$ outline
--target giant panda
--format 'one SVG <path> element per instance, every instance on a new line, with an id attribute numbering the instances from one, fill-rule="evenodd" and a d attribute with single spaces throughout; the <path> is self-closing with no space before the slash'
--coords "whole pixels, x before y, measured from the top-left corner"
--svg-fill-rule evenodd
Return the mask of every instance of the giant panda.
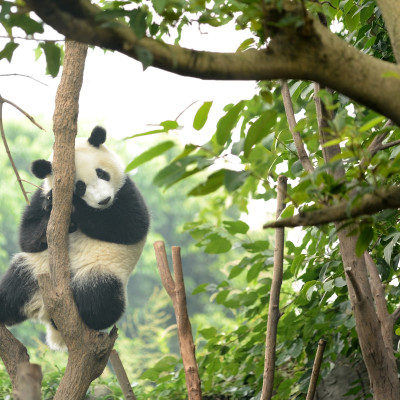
<path id="1" fill-rule="evenodd" d="M 106 138 L 106 131 L 100 127 L 95 127 L 89 138 L 77 138 L 75 148 L 75 185 L 69 235 L 69 257 L 71 273 L 71 289 L 81 318 L 88 327 L 97 330 L 106 329 L 115 323 L 122 315 L 125 310 L 127 281 L 141 254 L 149 228 L 149 213 L 141 194 L 130 178 L 124 174 L 124 169 L 118 157 L 104 145 Z M 49 265 L 46 232 L 52 206 L 52 195 L 53 181 L 51 156 L 49 160 L 37 160 L 32 163 L 31 170 L 36 177 L 44 179 L 44 183 L 33 195 L 30 203 L 24 211 L 20 227 L 20 244 L 22 251 L 14 256 L 6 273 L 0 281 L 0 322 L 10 326 L 28 319 L 38 320 L 47 324 L 47 342 L 52 349 L 65 349 L 65 344 L 56 326 L 45 310 L 38 286 L 37 275 L 49 271 Z"/>

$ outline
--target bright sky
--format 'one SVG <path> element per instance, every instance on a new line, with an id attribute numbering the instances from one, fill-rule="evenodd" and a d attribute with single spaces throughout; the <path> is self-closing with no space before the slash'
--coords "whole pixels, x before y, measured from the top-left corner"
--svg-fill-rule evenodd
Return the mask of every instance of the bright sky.
<path id="1" fill-rule="evenodd" d="M 255 91 L 256 82 L 237 82 L 203 81 L 198 79 L 182 77 L 149 67 L 144 73 L 140 63 L 121 54 L 89 49 L 85 70 L 84 81 L 80 99 L 79 126 L 88 132 L 97 124 L 103 125 L 112 137 L 124 137 L 152 129 L 148 124 L 156 124 L 168 119 L 174 119 L 193 102 L 199 101 L 177 121 L 186 128 L 180 134 L 190 134 L 195 132 L 191 127 L 195 113 L 203 101 L 214 101 L 209 120 L 204 131 L 213 134 L 217 120 L 222 115 L 222 108 L 229 103 L 252 97 Z M 45 60 L 43 55 L 35 62 L 34 50 L 38 44 L 34 41 L 20 40 L 20 47 L 15 51 L 11 64 L 6 60 L 0 60 L 0 93 L 5 98 L 15 103 L 37 119 L 50 133 L 55 95 L 59 79 L 45 76 Z M 234 52 L 242 41 L 248 38 L 248 34 L 237 32 L 231 27 L 219 29 L 210 28 L 206 34 L 201 34 L 195 25 L 183 35 L 182 46 L 204 50 Z M 21 118 L 19 114 L 6 105 L 3 116 L 4 119 Z M 28 75 L 46 84 L 46 86 L 31 79 L 15 76 L 1 76 L 1 75 L 15 73 Z M 0 40 L 0 51 L 8 40 L 3 36 Z M 54 31 L 46 35 L 52 39 L 59 37 Z M 14 35 L 23 36 L 20 32 Z"/>

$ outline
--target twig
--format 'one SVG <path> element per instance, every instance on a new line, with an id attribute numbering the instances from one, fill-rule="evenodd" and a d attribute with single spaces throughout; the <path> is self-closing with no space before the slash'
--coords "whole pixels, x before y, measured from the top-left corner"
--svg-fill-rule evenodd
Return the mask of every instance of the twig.
<path id="1" fill-rule="evenodd" d="M 136 400 L 136 398 L 123 365 L 118 353 L 114 348 L 110 354 L 109 359 L 115 372 L 117 379 L 122 390 L 124 396 L 126 400 Z"/>
<path id="2" fill-rule="evenodd" d="M 13 169 L 14 173 L 16 176 L 17 180 L 22 192 L 26 202 L 29 206 L 30 203 L 26 192 L 22 183 L 22 181 L 19 174 L 18 169 L 17 169 L 10 151 L 6 138 L 3 125 L 3 108 L 4 100 L 0 95 L 0 131 L 3 143 L 7 154 Z"/>
<path id="3" fill-rule="evenodd" d="M 400 305 L 392 314 L 391 316 L 394 323 L 398 322 L 397 321 L 400 317 Z"/>
<path id="4" fill-rule="evenodd" d="M 186 379 L 186 384 L 189 400 L 202 400 L 200 376 L 199 378 L 198 368 L 195 356 L 195 350 L 190 321 L 188 316 L 185 291 L 180 252 L 180 247 L 172 246 L 172 257 L 175 279 L 175 283 L 173 279 L 169 267 L 164 242 L 156 241 L 154 246 L 158 267 L 163 285 L 172 300 L 177 321 L 180 350 L 184 367 Z"/>
<path id="5" fill-rule="evenodd" d="M 306 400 L 313 400 L 314 398 L 317 385 L 317 382 L 322 362 L 323 358 L 323 354 L 325 349 L 326 344 L 326 340 L 320 339 L 318 343 L 317 353 L 315 358 L 312 372 L 309 386 L 307 394 Z"/>
<path id="6" fill-rule="evenodd" d="M 23 77 L 31 79 L 45 86 L 49 86 L 47 84 L 40 81 L 28 75 L 24 74 L 15 73 L 11 73 L 9 74 L 0 74 L 0 77 L 13 76 Z"/>
<path id="7" fill-rule="evenodd" d="M 17 376 L 18 384 L 18 388 L 14 395 L 15 400 L 41 400 L 41 385 L 43 376 L 42 371 L 40 365 L 36 364 L 31 364 L 27 362 L 18 365 Z"/>
<path id="8" fill-rule="evenodd" d="M 0 102 L 2 103 L 6 103 L 12 106 L 22 113 L 25 117 L 29 119 L 32 123 L 40 129 L 44 131 L 46 131 L 40 124 L 36 122 L 34 118 L 18 106 L 14 103 L 0 96 Z"/>
<path id="9" fill-rule="evenodd" d="M 306 172 L 313 172 L 314 168 L 305 149 L 302 139 L 300 135 L 296 130 L 296 122 L 292 103 L 289 88 L 286 80 L 281 80 L 282 97 L 289 126 L 289 128 L 293 138 L 299 158 L 303 167 Z"/>
<path id="10" fill-rule="evenodd" d="M 272 396 L 274 379 L 276 351 L 276 342 L 278 321 L 280 317 L 279 304 L 280 291 L 283 277 L 283 263 L 284 241 L 284 228 L 277 228 L 275 232 L 274 266 L 270 296 L 268 317 L 267 326 L 263 383 L 261 400 L 269 400 Z M 287 188 L 287 177 L 283 176 L 278 176 L 278 183 L 277 205 L 276 214 L 277 219 L 285 207 L 285 203 Z"/>

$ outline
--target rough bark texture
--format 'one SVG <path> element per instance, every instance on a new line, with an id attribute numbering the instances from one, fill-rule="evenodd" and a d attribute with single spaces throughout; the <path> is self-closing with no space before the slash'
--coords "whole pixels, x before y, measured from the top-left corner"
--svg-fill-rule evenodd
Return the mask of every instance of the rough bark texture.
<path id="1" fill-rule="evenodd" d="M 11 380 L 14 394 L 18 390 L 17 373 L 18 365 L 22 363 L 29 363 L 29 356 L 26 347 L 12 335 L 10 331 L 6 328 L 4 324 L 0 324 L 0 356 L 6 368 L 8 374 Z"/>
<path id="2" fill-rule="evenodd" d="M 172 300 L 177 321 L 179 344 L 186 377 L 186 384 L 189 400 L 202 400 L 201 385 L 196 358 L 191 326 L 187 310 L 186 299 L 180 251 L 180 247 L 172 246 L 172 257 L 175 282 L 172 277 L 169 268 L 164 242 L 158 240 L 154 245 L 158 267 L 163 285 Z"/>
<path id="3" fill-rule="evenodd" d="M 117 23 L 104 27 L 95 19 L 99 9 L 87 0 L 78 1 L 67 9 L 62 0 L 27 0 L 28 5 L 47 23 L 67 37 L 94 45 L 115 50 L 139 60 L 137 48 L 144 49 L 153 57 L 153 66 L 178 74 L 206 79 L 243 80 L 293 79 L 314 80 L 378 111 L 400 124 L 400 109 L 398 105 L 400 101 L 400 81 L 395 74 L 388 78 L 387 72 L 400 73 L 399 66 L 366 55 L 354 48 L 331 32 L 310 15 L 304 16 L 300 3 L 290 2 L 291 13 L 297 13 L 305 19 L 304 27 L 278 30 L 272 37 L 267 50 L 253 50 L 235 53 L 218 53 L 192 50 L 166 44 L 151 38 L 138 39 L 130 28 Z M 299 5 L 297 9 L 293 9 L 295 3 Z"/>
<path id="4" fill-rule="evenodd" d="M 41 368 L 39 365 L 35 364 L 26 363 L 22 363 L 18 365 L 18 390 L 14 394 L 14 400 L 41 400 L 41 383 L 43 378 Z"/>
<path id="5" fill-rule="evenodd" d="M 318 346 L 316 355 L 313 366 L 309 387 L 307 394 L 306 400 L 314 400 L 314 398 L 316 391 L 317 383 L 321 366 L 323 358 L 323 354 L 326 346 L 326 341 L 322 339 L 320 339 L 318 343 Z"/>
<path id="6" fill-rule="evenodd" d="M 279 304 L 280 293 L 283 277 L 284 238 L 284 228 L 276 228 L 275 233 L 274 263 L 268 314 L 264 365 L 263 384 L 261 396 L 261 400 L 268 400 L 272 398 L 273 390 L 275 366 L 276 350 L 276 342 L 278 323 L 280 317 Z M 287 191 L 287 177 L 279 175 L 277 189 L 277 201 L 276 217 L 277 219 L 285 208 L 285 202 Z"/>
<path id="7" fill-rule="evenodd" d="M 335 223 L 338 234 L 339 243 L 350 300 L 356 324 L 356 329 L 364 361 L 367 368 L 374 399 L 379 400 L 400 400 L 400 388 L 395 359 L 392 348 L 388 353 L 382 334 L 381 325 L 375 310 L 375 305 L 367 272 L 364 256 L 360 257 L 356 256 L 356 246 L 358 235 L 350 235 L 353 226 L 342 227 L 340 223 Z M 330 139 L 325 130 L 329 115 L 321 103 L 316 109 L 318 118 L 321 141 L 323 146 Z M 325 163 L 329 163 L 332 158 L 340 152 L 339 145 L 325 147 L 324 154 Z M 341 179 L 345 173 L 343 166 L 339 165 L 332 173 L 336 179 Z"/>
<path id="8" fill-rule="evenodd" d="M 124 395 L 125 400 L 136 400 L 136 397 L 133 391 L 129 380 L 124 367 L 118 353 L 115 349 L 111 351 L 110 358 L 111 363 L 118 380 L 120 386 Z"/>
<path id="9" fill-rule="evenodd" d="M 53 165 L 54 180 L 53 197 L 53 206 L 47 232 L 50 260 L 50 274 L 43 274 L 38 277 L 40 289 L 46 308 L 62 335 L 68 348 L 69 354 L 65 375 L 61 381 L 54 400 L 76 400 L 83 399 L 92 380 L 99 376 L 105 367 L 117 335 L 115 326 L 110 334 L 89 330 L 82 322 L 77 311 L 70 288 L 70 276 L 68 252 L 68 230 L 70 218 L 74 180 L 74 150 L 79 103 L 79 95 L 83 79 L 84 64 L 88 46 L 79 43 L 68 41 L 66 45 L 63 71 L 56 98 L 56 103 L 53 121 L 55 138 Z"/>

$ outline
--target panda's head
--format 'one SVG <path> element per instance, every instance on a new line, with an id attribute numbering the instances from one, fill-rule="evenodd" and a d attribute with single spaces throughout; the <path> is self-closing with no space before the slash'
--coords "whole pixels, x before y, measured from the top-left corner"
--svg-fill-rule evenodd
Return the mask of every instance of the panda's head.
<path id="1" fill-rule="evenodd" d="M 75 185 L 74 194 L 85 202 L 88 206 L 98 209 L 102 209 L 107 208 L 112 205 L 116 195 L 124 183 L 125 178 L 123 165 L 117 156 L 104 145 L 106 138 L 106 131 L 100 127 L 95 127 L 88 139 L 84 138 L 77 138 L 75 145 Z M 31 169 L 34 175 L 40 179 L 46 179 L 43 186 L 45 194 L 53 188 L 52 160 L 53 154 L 49 160 L 37 160 L 32 163 Z"/>

